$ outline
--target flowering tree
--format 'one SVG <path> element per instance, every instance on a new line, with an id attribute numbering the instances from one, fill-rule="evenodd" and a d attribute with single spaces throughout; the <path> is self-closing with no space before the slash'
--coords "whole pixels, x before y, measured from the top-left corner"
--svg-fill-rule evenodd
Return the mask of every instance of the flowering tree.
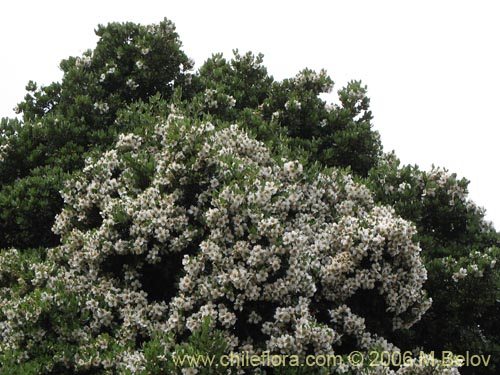
<path id="1" fill-rule="evenodd" d="M 498 311 L 498 234 L 484 222 L 483 214 L 466 196 L 466 183 L 438 168 L 428 172 L 400 166 L 394 156 L 382 155 L 378 133 L 372 130 L 367 88 L 355 80 L 338 91 L 340 105 L 327 105 L 319 95 L 332 90 L 333 82 L 326 72 L 305 69 L 293 78 L 278 82 L 268 75 L 261 55 L 235 53 L 232 61 L 215 54 L 195 73 L 189 73 L 194 64 L 184 54 L 172 24 L 166 20 L 156 26 L 113 24 L 98 27 L 99 41 L 95 50 L 62 61 L 63 81 L 41 88 L 30 82 L 25 101 L 18 106 L 24 121 L 3 119 L 0 146 L 0 207 L 1 247 L 15 247 L 0 253 L 0 362 L 7 373 L 100 373 L 161 374 L 181 371 L 172 365 L 172 353 L 226 353 L 230 350 L 304 355 L 361 350 L 411 350 L 422 345 L 427 350 L 468 350 L 467 343 L 486 353 L 499 344 L 494 318 Z M 367 369 L 378 374 L 429 374 L 456 373 L 455 368 L 415 367 Z M 340 366 L 331 371 L 356 373 L 365 370 Z"/>
<path id="2" fill-rule="evenodd" d="M 21 292 L 16 299 L 8 289 L 2 311 L 5 315 L 1 351 L 15 357 L 31 359 L 30 348 L 37 348 L 53 359 L 43 364 L 47 368 L 66 367 L 75 371 L 105 368 L 135 373 L 146 370 L 147 360 L 138 344 L 152 340 L 158 332 L 172 333 L 161 341 L 166 351 L 190 332 L 197 332 L 204 317 L 210 318 L 211 326 L 222 331 L 230 349 L 260 353 L 264 350 L 287 354 L 329 353 L 333 350 L 368 349 L 381 346 L 389 350 L 394 348 L 382 337 L 385 331 L 411 326 L 430 307 L 422 288 L 427 275 L 419 256 L 420 248 L 411 240 L 416 231 L 411 224 L 395 216 L 391 208 L 375 206 L 368 188 L 354 182 L 349 175 L 333 169 L 308 175 L 299 162 L 273 158 L 264 145 L 250 138 L 235 125 L 214 129 L 212 124 L 172 114 L 153 128 L 146 139 L 133 134 L 121 135 L 115 147 L 98 158 L 88 160 L 83 171 L 68 182 L 64 193 L 65 207 L 55 220 L 54 231 L 62 236 L 62 245 L 49 250 L 46 261 L 30 265 L 33 289 L 20 286 Z M 370 319 L 360 307 L 360 298 L 380 301 L 385 307 L 385 319 L 379 326 L 367 327 Z M 54 348 L 43 343 L 53 334 L 62 346 Z M 15 253 L 10 252 L 4 256 L 6 265 Z M 69 314 L 75 314 L 68 323 Z"/>

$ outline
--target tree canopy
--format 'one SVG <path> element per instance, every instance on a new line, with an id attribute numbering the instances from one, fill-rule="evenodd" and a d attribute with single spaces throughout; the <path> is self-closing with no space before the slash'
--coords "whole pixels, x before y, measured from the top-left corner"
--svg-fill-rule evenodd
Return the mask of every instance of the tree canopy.
<path id="1" fill-rule="evenodd" d="M 2 119 L 0 143 L 0 339 L 0 373 L 45 374 L 102 374 L 223 373 L 252 372 L 291 373 L 457 374 L 455 367 L 429 366 L 359 368 L 347 364 L 351 351 L 444 351 L 492 355 L 500 349 L 500 333 L 496 318 L 500 313 L 500 235 L 484 218 L 484 211 L 467 197 L 467 181 L 438 166 L 424 172 L 416 166 L 402 165 L 393 153 L 383 153 L 380 136 L 373 128 L 367 87 L 355 80 L 338 90 L 338 105 L 327 104 L 319 94 L 332 91 L 334 83 L 325 71 L 302 70 L 294 77 L 278 81 L 268 74 L 262 55 L 235 51 L 231 60 L 215 53 L 195 72 L 193 63 L 184 52 L 173 23 L 166 19 L 157 25 L 113 23 L 95 29 L 100 39 L 94 49 L 62 61 L 63 79 L 44 87 L 30 81 L 25 99 L 17 107 L 21 119 Z M 231 351 L 304 356 L 336 353 L 345 357 L 346 365 L 331 368 L 214 368 L 199 366 L 196 370 L 174 366 L 173 353 L 223 355 Z M 494 374 L 500 365 L 494 356 L 489 366 L 460 368 L 461 374 Z"/>

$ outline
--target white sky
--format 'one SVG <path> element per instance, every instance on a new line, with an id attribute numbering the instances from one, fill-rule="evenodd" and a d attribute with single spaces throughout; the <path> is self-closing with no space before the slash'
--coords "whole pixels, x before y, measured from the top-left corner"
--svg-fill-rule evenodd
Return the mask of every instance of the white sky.
<path id="1" fill-rule="evenodd" d="M 404 163 L 417 164 L 426 170 L 434 163 L 471 180 L 470 197 L 487 210 L 487 217 L 500 229 L 500 202 L 498 198 L 500 149 L 500 49 L 500 2 L 480 0 L 470 1 L 385 1 L 381 0 L 309 1 L 176 1 L 102 1 L 38 1 L 8 0 L 0 2 L 0 117 L 13 117 L 12 108 L 23 99 L 25 84 L 31 79 L 40 84 L 48 84 L 63 77 L 58 67 L 60 60 L 95 46 L 96 38 L 93 31 L 97 24 L 118 21 L 159 23 L 165 16 L 175 23 L 186 53 L 195 60 L 197 68 L 214 52 L 223 52 L 230 58 L 232 49 L 265 54 L 264 64 L 276 79 L 290 78 L 303 68 L 326 69 L 339 88 L 352 79 L 361 79 L 368 87 L 375 127 L 381 134 L 385 151 L 394 150 Z"/>

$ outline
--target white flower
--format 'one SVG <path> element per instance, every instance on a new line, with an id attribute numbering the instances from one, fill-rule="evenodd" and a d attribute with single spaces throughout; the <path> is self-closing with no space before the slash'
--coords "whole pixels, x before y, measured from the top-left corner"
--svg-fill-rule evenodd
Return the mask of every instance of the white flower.
<path id="1" fill-rule="evenodd" d="M 139 59 L 136 63 L 137 68 L 141 70 L 145 67 L 145 64 L 140 60 Z"/>
<path id="2" fill-rule="evenodd" d="M 232 108 L 233 107 L 236 105 L 236 101 L 233 96 L 228 95 L 228 106 Z"/>
<path id="3" fill-rule="evenodd" d="M 126 81 L 126 85 L 133 90 L 135 90 L 139 85 L 131 78 L 130 78 Z"/>
<path id="4" fill-rule="evenodd" d="M 467 275 L 467 270 L 464 268 L 460 268 L 458 272 L 454 273 L 452 276 L 453 281 L 457 282 L 462 279 L 466 277 Z"/>
<path id="5" fill-rule="evenodd" d="M 10 148 L 10 143 L 5 143 L 0 145 L 0 162 L 4 160 Z"/>
<path id="6" fill-rule="evenodd" d="M 76 67 L 83 67 L 85 68 L 90 66 L 91 64 L 91 60 L 92 60 L 91 56 L 85 55 L 80 58 L 81 57 L 77 57 L 75 63 Z"/>
<path id="7" fill-rule="evenodd" d="M 138 149 L 142 143 L 142 138 L 139 136 L 132 133 L 128 133 L 130 134 L 119 134 L 118 141 L 116 144 L 117 149 L 119 149 L 123 151 Z"/>
<path id="8" fill-rule="evenodd" d="M 301 103 L 297 100 L 293 99 L 295 100 L 289 101 L 288 100 L 285 104 L 285 109 L 293 108 L 300 109 L 301 109 Z"/>
<path id="9" fill-rule="evenodd" d="M 100 113 L 104 113 L 108 112 L 109 108 L 109 105 L 107 103 L 103 102 L 97 102 L 95 103 L 94 104 L 94 108 L 98 110 Z"/>
<path id="10" fill-rule="evenodd" d="M 411 185 L 410 184 L 406 182 L 402 182 L 398 187 L 398 192 L 402 193 L 406 190 L 410 190 L 411 189 Z"/>

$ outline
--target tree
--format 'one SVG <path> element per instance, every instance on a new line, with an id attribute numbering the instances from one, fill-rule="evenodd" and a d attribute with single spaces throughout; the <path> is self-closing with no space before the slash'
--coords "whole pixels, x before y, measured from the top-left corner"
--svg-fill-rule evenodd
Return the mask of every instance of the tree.
<path id="1" fill-rule="evenodd" d="M 268 74 L 261 55 L 235 53 L 231 61 L 214 54 L 194 75 L 171 21 L 165 20 L 158 25 L 112 24 L 97 27 L 100 38 L 95 50 L 62 61 L 63 80 L 40 88 L 31 81 L 25 101 L 18 105 L 24 121 L 3 119 L 0 146 L 0 230 L 0 247 L 17 247 L 0 251 L 0 362 L 7 373 L 172 373 L 172 352 L 223 353 L 232 348 L 300 355 L 374 349 L 409 350 L 421 345 L 427 350 L 455 349 L 461 353 L 471 347 L 486 353 L 498 347 L 498 331 L 493 317 L 498 313 L 498 234 L 484 222 L 483 213 L 467 198 L 466 183 L 438 168 L 425 173 L 414 167 L 400 166 L 395 157 L 382 155 L 379 135 L 372 128 L 367 88 L 355 80 L 339 90 L 339 105 L 328 105 L 319 95 L 333 89 L 333 80 L 323 71 L 302 70 L 295 77 L 278 82 Z M 440 374 L 443 368 L 399 368 L 398 373 Z M 427 315 L 423 315 L 431 303 L 425 291 L 435 300 Z M 379 373 L 391 373 L 389 368 L 378 368 Z"/>

